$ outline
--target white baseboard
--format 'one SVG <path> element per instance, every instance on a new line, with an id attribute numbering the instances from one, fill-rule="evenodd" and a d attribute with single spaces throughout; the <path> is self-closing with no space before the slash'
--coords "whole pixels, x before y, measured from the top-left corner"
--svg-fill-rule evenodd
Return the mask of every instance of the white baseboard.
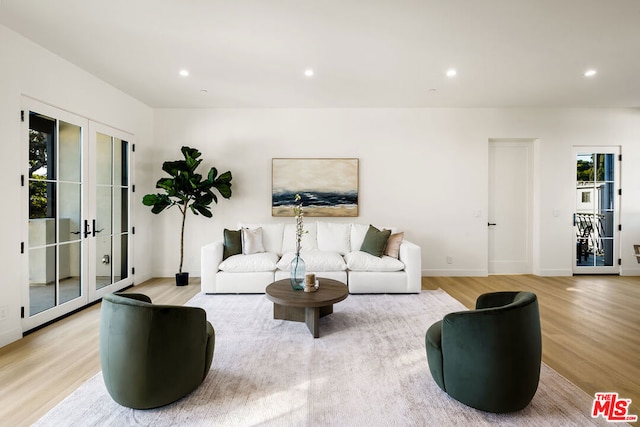
<path id="1" fill-rule="evenodd" d="M 0 333 L 0 347 L 2 347 L 9 344 L 22 338 L 22 332 L 20 328 L 16 328 L 18 329 L 13 329 L 2 333 L 1 335 Z"/>
<path id="2" fill-rule="evenodd" d="M 484 277 L 488 276 L 488 270 L 484 269 L 470 269 L 466 270 L 454 269 L 446 269 L 442 270 L 430 269 L 422 270 L 422 276 L 430 277 Z"/>
<path id="3" fill-rule="evenodd" d="M 156 278 L 160 278 L 158 277 L 167 278 L 175 277 L 176 272 L 178 271 L 172 270 L 163 270 L 165 271 L 160 271 L 160 273 L 151 277 Z M 199 269 L 195 271 L 184 271 L 185 273 L 188 272 L 190 277 L 201 277 L 201 272 Z"/>
<path id="4" fill-rule="evenodd" d="M 621 276 L 640 276 L 640 268 L 623 268 L 620 273 Z"/>
<path id="5" fill-rule="evenodd" d="M 572 276 L 574 272 L 570 269 L 544 269 L 546 270 L 541 270 L 539 275 L 542 276 Z"/>

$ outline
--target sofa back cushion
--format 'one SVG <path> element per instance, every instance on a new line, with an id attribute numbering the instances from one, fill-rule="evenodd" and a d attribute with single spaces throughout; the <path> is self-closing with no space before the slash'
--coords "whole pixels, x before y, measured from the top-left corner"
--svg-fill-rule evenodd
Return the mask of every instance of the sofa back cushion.
<path id="1" fill-rule="evenodd" d="M 351 223 L 341 223 L 317 222 L 317 237 L 318 249 L 322 251 L 335 252 L 344 255 L 351 251 L 350 237 L 351 233 Z"/>
<path id="2" fill-rule="evenodd" d="M 317 223 L 312 221 L 304 221 L 303 226 L 304 230 L 308 232 L 302 235 L 301 244 L 303 250 L 314 250 L 318 249 L 317 234 Z M 295 252 L 296 248 L 296 224 L 294 223 L 284 225 L 284 235 L 282 247 L 282 253 Z"/>

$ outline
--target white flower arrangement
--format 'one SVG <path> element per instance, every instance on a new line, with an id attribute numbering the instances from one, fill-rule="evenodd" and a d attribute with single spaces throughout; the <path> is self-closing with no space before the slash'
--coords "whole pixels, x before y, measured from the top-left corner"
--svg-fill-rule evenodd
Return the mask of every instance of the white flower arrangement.
<path id="1" fill-rule="evenodd" d="M 304 216 L 302 199 L 300 195 L 296 194 L 294 198 L 296 204 L 293 209 L 296 220 L 296 255 L 299 256 L 301 248 L 302 235 L 308 232 L 308 230 L 304 230 L 303 219 Z"/>

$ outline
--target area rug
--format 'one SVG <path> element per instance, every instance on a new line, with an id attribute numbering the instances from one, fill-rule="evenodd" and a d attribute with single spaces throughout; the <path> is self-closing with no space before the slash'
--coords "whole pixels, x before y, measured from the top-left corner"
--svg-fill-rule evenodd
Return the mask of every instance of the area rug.
<path id="1" fill-rule="evenodd" d="M 187 305 L 203 307 L 215 329 L 216 342 L 212 368 L 204 383 L 190 395 L 168 406 L 151 410 L 132 410 L 118 405 L 109 397 L 100 373 L 85 383 L 37 422 L 38 426 L 264 426 L 442 426 L 455 425 L 478 426 L 567 426 L 608 425 L 602 418 L 592 419 L 590 414 L 592 398 L 546 365 L 542 366 L 539 388 L 531 404 L 523 410 L 513 414 L 491 414 L 475 410 L 456 401 L 441 391 L 431 377 L 427 364 L 424 339 L 427 328 L 449 312 L 466 309 L 463 305 L 440 289 L 415 295 L 352 295 L 335 306 L 334 313 L 321 319 L 319 339 L 313 339 L 305 324 L 273 319 L 273 304 L 263 295 L 196 295 Z"/>

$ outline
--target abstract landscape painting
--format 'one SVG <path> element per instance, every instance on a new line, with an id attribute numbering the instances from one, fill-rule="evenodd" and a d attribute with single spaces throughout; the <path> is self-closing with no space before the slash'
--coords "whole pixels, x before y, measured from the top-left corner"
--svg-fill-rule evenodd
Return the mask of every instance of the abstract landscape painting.
<path id="1" fill-rule="evenodd" d="M 300 194 L 304 208 L 304 215 L 312 217 L 358 217 L 358 158 L 273 158 L 272 163 L 272 217 L 283 217 L 294 216 L 293 211 L 295 194 Z"/>

